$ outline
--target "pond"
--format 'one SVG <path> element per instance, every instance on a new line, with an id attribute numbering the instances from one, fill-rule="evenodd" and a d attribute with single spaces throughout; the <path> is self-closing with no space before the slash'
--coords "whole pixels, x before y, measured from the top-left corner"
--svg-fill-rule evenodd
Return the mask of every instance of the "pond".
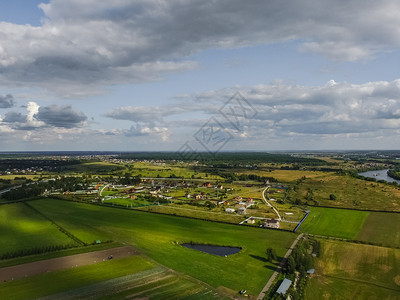
<path id="1" fill-rule="evenodd" d="M 181 245 L 187 248 L 196 250 L 210 254 L 221 256 L 226 256 L 238 253 L 242 248 L 240 247 L 219 246 L 214 245 L 198 244 L 183 243 Z"/>

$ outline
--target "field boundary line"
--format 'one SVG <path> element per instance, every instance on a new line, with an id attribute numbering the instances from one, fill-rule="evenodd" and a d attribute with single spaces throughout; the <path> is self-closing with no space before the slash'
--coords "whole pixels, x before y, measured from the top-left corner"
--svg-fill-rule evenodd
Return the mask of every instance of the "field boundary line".
<path id="1" fill-rule="evenodd" d="M 340 207 L 336 207 L 324 206 L 310 205 L 308 204 L 305 206 L 309 207 L 324 208 L 331 209 L 348 210 L 358 211 L 373 212 L 387 213 L 391 213 L 400 214 L 400 211 L 387 211 L 381 210 L 363 209 L 354 208 Z"/>
<path id="2" fill-rule="evenodd" d="M 32 206 L 29 203 L 25 202 L 24 201 L 24 205 L 25 205 L 32 210 L 44 218 L 49 221 L 54 225 L 56 226 L 58 230 L 66 235 L 73 240 L 79 244 L 83 246 L 87 246 L 87 244 L 71 233 L 64 228 L 49 217 Z"/>

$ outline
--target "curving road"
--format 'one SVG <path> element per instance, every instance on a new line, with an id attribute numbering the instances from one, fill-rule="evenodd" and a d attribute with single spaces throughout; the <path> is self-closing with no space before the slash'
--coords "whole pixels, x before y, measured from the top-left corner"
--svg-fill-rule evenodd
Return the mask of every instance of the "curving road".
<path id="1" fill-rule="evenodd" d="M 278 218 L 276 219 L 279 221 L 283 220 L 282 219 L 279 213 L 276 208 L 271 205 L 267 200 L 265 196 L 265 192 L 270 188 L 268 187 L 264 189 L 262 193 L 262 196 L 264 201 L 268 206 L 272 207 L 272 208 L 276 214 Z"/>

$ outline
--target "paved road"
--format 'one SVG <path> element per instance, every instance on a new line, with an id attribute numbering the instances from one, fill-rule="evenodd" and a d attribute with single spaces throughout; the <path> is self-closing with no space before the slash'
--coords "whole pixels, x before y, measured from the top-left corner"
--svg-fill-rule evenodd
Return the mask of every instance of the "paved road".
<path id="1" fill-rule="evenodd" d="M 277 215 L 278 216 L 278 220 L 281 221 L 281 217 L 279 213 L 276 208 L 271 205 L 267 200 L 265 196 L 265 192 L 270 188 L 268 187 L 264 189 L 262 193 L 262 196 L 265 202 L 268 206 L 272 207 L 272 208 Z"/>
<path id="2" fill-rule="evenodd" d="M 284 264 L 292 252 L 294 248 L 298 242 L 303 236 L 303 234 L 300 234 L 292 244 L 286 253 L 284 257 L 279 265 L 261 292 L 257 298 L 257 300 L 259 300 L 263 299 L 265 295 L 268 291 L 270 287 L 274 281 L 276 277 L 281 271 Z"/>

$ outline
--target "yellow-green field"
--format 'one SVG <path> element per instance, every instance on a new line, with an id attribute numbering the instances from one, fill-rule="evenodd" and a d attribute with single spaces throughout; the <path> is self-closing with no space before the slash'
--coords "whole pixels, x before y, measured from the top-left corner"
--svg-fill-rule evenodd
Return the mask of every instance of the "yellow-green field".
<path id="1" fill-rule="evenodd" d="M 380 183 L 366 181 L 348 176 L 330 175 L 326 175 L 306 179 L 292 189 L 289 196 L 293 202 L 296 198 L 305 203 L 307 195 L 312 191 L 314 200 L 320 205 L 334 207 L 341 207 L 373 210 L 396 211 L 400 211 L 400 190 L 396 187 Z M 330 200 L 330 194 L 336 195 L 336 200 Z"/>
<path id="2" fill-rule="evenodd" d="M 308 283 L 305 294 L 305 299 L 372 299 L 400 299 L 400 250 L 375 246 L 355 244 L 335 241 L 321 241 L 321 257 L 316 259 L 315 273 Z"/>
<path id="3" fill-rule="evenodd" d="M 313 171 L 301 170 L 274 170 L 270 171 L 256 170 L 249 170 L 247 171 L 241 171 L 237 173 L 240 174 L 253 174 L 261 176 L 270 177 L 272 177 L 276 179 L 281 182 L 292 182 L 302 178 L 302 177 L 313 178 L 322 177 L 333 174 L 334 173 L 328 172 Z"/>

